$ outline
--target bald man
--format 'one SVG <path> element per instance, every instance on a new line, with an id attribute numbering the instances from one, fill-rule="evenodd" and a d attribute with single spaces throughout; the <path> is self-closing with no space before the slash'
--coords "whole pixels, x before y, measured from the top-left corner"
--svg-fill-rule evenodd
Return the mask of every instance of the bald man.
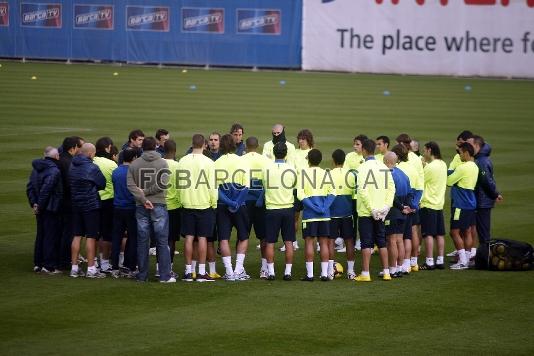
<path id="1" fill-rule="evenodd" d="M 69 172 L 69 184 L 71 189 L 73 234 L 74 236 L 71 247 L 71 258 L 72 264 L 70 276 L 76 278 L 85 275 L 79 268 L 78 260 L 81 238 L 86 236 L 86 254 L 88 262 L 87 275 L 88 278 L 104 278 L 106 275 L 98 271 L 95 265 L 95 256 L 96 242 L 99 236 L 100 216 L 99 212 L 100 204 L 100 200 L 98 191 L 104 189 L 106 184 L 106 179 L 96 164 L 92 163 L 96 152 L 95 146 L 90 143 L 84 143 L 80 150 L 80 154 L 73 157 L 71 166 Z"/>
<path id="2" fill-rule="evenodd" d="M 398 160 L 397 154 L 389 150 L 384 156 L 384 164 L 390 169 L 395 185 L 395 195 L 392 208 L 390 209 L 385 221 L 385 226 L 390 274 L 392 278 L 398 278 L 402 276 L 402 272 L 401 268 L 405 252 L 403 238 L 404 227 L 407 215 L 411 212 L 410 201 L 413 197 L 411 188 L 409 178 L 403 171 L 396 167 Z"/>
<path id="3" fill-rule="evenodd" d="M 286 140 L 285 132 L 285 128 L 282 124 L 278 123 L 273 126 L 272 131 L 272 140 L 266 142 L 264 145 L 262 154 L 266 156 L 271 160 L 274 161 L 275 159 L 273 152 L 273 148 L 276 143 L 280 142 L 285 143 L 287 147 L 287 151 L 286 162 L 290 164 L 290 165 L 294 165 L 295 146 L 291 143 Z"/>

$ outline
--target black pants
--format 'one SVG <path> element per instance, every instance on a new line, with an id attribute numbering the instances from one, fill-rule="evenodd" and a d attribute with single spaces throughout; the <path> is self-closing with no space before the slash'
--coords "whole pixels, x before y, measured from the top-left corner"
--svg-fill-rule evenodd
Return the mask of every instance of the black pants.
<path id="1" fill-rule="evenodd" d="M 47 211 L 42 211 L 37 216 L 37 230 L 34 251 L 34 265 L 48 269 L 50 271 L 60 267 L 58 246 L 61 239 L 62 230 L 61 229 L 61 215 L 58 213 Z"/>
<path id="2" fill-rule="evenodd" d="M 476 212 L 476 226 L 477 232 L 479 239 L 479 244 L 485 243 L 489 243 L 491 238 L 490 232 L 491 222 L 491 208 L 478 208 Z"/>
<path id="3" fill-rule="evenodd" d="M 137 221 L 135 215 L 135 209 L 125 209 L 115 208 L 113 218 L 112 249 L 111 255 L 112 267 L 113 271 L 119 269 L 119 257 L 122 241 L 125 231 L 127 232 L 127 241 L 124 253 L 124 266 L 128 268 L 132 271 L 136 269 L 137 261 Z"/>
<path id="4" fill-rule="evenodd" d="M 73 237 L 72 226 L 72 214 L 69 207 L 68 211 L 61 212 L 61 223 L 62 227 L 61 236 L 58 243 L 59 264 L 61 269 L 69 270 L 71 266 L 71 246 Z"/>

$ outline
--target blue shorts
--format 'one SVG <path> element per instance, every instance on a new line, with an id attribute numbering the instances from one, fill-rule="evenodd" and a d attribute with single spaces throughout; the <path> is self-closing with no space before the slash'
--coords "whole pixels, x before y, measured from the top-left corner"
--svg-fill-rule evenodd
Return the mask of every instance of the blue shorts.
<path id="1" fill-rule="evenodd" d="M 412 220 L 413 214 L 408 214 L 405 219 L 404 226 L 403 239 L 406 240 L 411 240 L 412 238 Z"/>
<path id="2" fill-rule="evenodd" d="M 444 217 L 443 210 L 436 210 L 428 208 L 421 208 L 420 212 L 421 226 L 422 236 L 425 237 L 430 236 L 434 237 L 439 236 L 444 236 L 445 232 Z"/>
<path id="3" fill-rule="evenodd" d="M 419 225 L 421 225 L 420 212 L 420 210 L 416 210 L 412 215 L 412 226 Z"/>
<path id="4" fill-rule="evenodd" d="M 95 239 L 98 239 L 99 235 L 100 219 L 100 211 L 101 210 L 97 209 L 86 212 L 81 212 L 73 211 L 72 216 L 72 226 L 73 236 L 78 236 Z"/>
<path id="5" fill-rule="evenodd" d="M 265 213 L 266 228 L 265 233 L 265 242 L 270 243 L 277 243 L 279 232 L 281 232 L 283 242 L 284 241 L 295 241 L 296 239 L 294 212 L 294 208 L 287 208 L 285 209 L 278 209 L 266 210 Z"/>
<path id="6" fill-rule="evenodd" d="M 248 240 L 249 236 L 249 220 L 246 206 L 242 206 L 234 213 L 230 212 L 226 205 L 218 205 L 217 210 L 217 221 L 218 237 L 219 241 L 226 240 L 230 240 L 232 228 L 235 227 L 237 231 L 237 237 L 239 241 Z"/>
<path id="7" fill-rule="evenodd" d="M 113 199 L 101 200 L 101 205 L 99 210 L 100 212 L 100 217 L 99 238 L 104 241 L 111 242 L 113 235 L 113 211 L 114 213 Z"/>
<path id="8" fill-rule="evenodd" d="M 331 236 L 330 235 L 330 220 L 325 220 L 321 221 L 302 222 L 302 234 L 303 238 L 327 237 Z"/>
<path id="9" fill-rule="evenodd" d="M 455 229 L 459 229 L 464 231 L 470 228 L 471 226 L 476 224 L 476 210 L 470 210 L 455 208 L 451 208 L 451 213 L 450 228 L 451 230 Z"/>
<path id="10" fill-rule="evenodd" d="M 385 228 L 384 222 L 380 220 L 375 220 L 371 217 L 359 217 L 358 221 L 361 246 L 362 249 L 367 248 L 374 248 L 375 243 L 380 249 L 386 247 Z"/>
<path id="11" fill-rule="evenodd" d="M 255 201 L 247 201 L 246 205 L 249 221 L 249 226 L 248 228 L 249 236 L 253 226 L 256 237 L 260 240 L 263 240 L 265 237 L 265 228 L 266 230 L 265 221 L 266 221 L 265 216 L 265 207 L 255 207 Z"/>
<path id="12" fill-rule="evenodd" d="M 385 230 L 386 236 L 389 236 L 395 234 L 404 234 L 405 224 L 405 219 L 391 219 L 389 220 L 385 220 L 384 224 L 385 226 Z"/>
<path id="13" fill-rule="evenodd" d="M 183 236 L 204 237 L 208 237 L 212 235 L 215 223 L 215 213 L 214 209 L 210 208 L 206 209 L 187 209 L 183 208 L 181 215 L 181 233 Z"/>
<path id="14" fill-rule="evenodd" d="M 177 208 L 177 209 L 168 210 L 169 222 L 169 241 L 178 241 L 180 240 L 181 228 L 181 209 Z"/>
<path id="15" fill-rule="evenodd" d="M 330 221 L 330 233 L 329 237 L 332 239 L 337 239 L 335 238 L 340 237 L 346 240 L 350 240 L 350 239 L 354 240 L 354 227 L 352 215 L 348 217 L 340 218 L 332 218 Z"/>

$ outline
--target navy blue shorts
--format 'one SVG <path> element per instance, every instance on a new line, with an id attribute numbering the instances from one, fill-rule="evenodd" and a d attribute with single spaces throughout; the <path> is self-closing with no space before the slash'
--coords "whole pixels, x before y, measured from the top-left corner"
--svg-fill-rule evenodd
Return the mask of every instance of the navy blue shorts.
<path id="1" fill-rule="evenodd" d="M 412 225 L 413 227 L 412 220 L 413 214 L 408 214 L 405 219 L 404 226 L 403 239 L 406 240 L 411 240 L 412 238 Z"/>
<path id="2" fill-rule="evenodd" d="M 303 238 L 328 237 L 330 236 L 330 220 L 323 220 L 325 221 L 320 221 L 302 222 L 302 234 Z"/>
<path id="3" fill-rule="evenodd" d="M 404 234 L 405 226 L 405 219 L 391 219 L 389 220 L 385 220 L 384 224 L 385 226 L 385 230 L 386 236 L 387 236 L 395 234 Z"/>
<path id="4" fill-rule="evenodd" d="M 421 225 L 420 212 L 420 210 L 418 210 L 412 214 L 412 226 L 419 225 Z"/>
<path id="5" fill-rule="evenodd" d="M 239 241 L 248 240 L 249 236 L 249 220 L 246 206 L 242 206 L 235 213 L 231 213 L 225 205 L 218 205 L 217 210 L 217 221 L 218 237 L 219 241 L 226 240 L 230 240 L 232 229 L 234 226 L 237 231 L 237 237 Z"/>
<path id="6" fill-rule="evenodd" d="M 204 237 L 208 237 L 212 235 L 215 223 L 215 213 L 214 209 L 210 208 L 206 209 L 187 209 L 183 208 L 181 214 L 181 232 L 182 236 Z"/>
<path id="7" fill-rule="evenodd" d="M 169 222 L 169 241 L 178 241 L 180 240 L 181 228 L 181 209 L 177 208 L 177 209 L 168 210 Z"/>
<path id="8" fill-rule="evenodd" d="M 350 239 L 354 240 L 354 227 L 352 215 L 348 217 L 340 218 L 332 218 L 330 221 L 330 233 L 329 237 L 332 239 L 337 239 L 335 238 L 340 237 L 346 240 L 350 240 Z"/>
<path id="9" fill-rule="evenodd" d="M 380 249 L 386 247 L 385 228 L 384 222 L 380 220 L 375 220 L 371 217 L 359 217 L 358 222 L 359 231 L 361 244 L 361 249 L 368 248 L 374 248 L 375 243 Z"/>
<path id="10" fill-rule="evenodd" d="M 279 232 L 281 232 L 283 242 L 284 241 L 295 241 L 296 239 L 294 212 L 294 208 L 287 208 L 285 209 L 278 209 L 266 210 L 265 215 L 266 226 L 265 235 L 265 242 L 270 243 L 277 243 Z"/>
<path id="11" fill-rule="evenodd" d="M 421 208 L 420 212 L 421 226 L 422 236 L 425 237 L 430 236 L 434 237 L 439 236 L 445 236 L 445 230 L 444 217 L 443 210 L 436 210 L 428 208 Z"/>
<path id="12" fill-rule="evenodd" d="M 98 239 L 99 235 L 100 219 L 100 209 L 85 212 L 81 212 L 73 211 L 72 216 L 72 226 L 73 236 L 78 236 L 95 239 Z"/>
<path id="13" fill-rule="evenodd" d="M 459 229 L 464 231 L 470 228 L 471 226 L 476 224 L 476 210 L 468 210 L 456 208 L 451 208 L 450 229 Z"/>
<path id="14" fill-rule="evenodd" d="M 114 210 L 113 199 L 109 199 L 101 201 L 100 212 L 100 217 L 99 238 L 104 241 L 111 242 L 113 235 L 113 214 Z"/>
<path id="15" fill-rule="evenodd" d="M 249 221 L 249 225 L 248 229 L 249 235 L 252 230 L 252 227 L 254 227 L 254 231 L 257 238 L 261 240 L 265 238 L 266 230 L 265 207 L 256 207 L 255 205 L 256 201 L 247 201 L 246 205 Z"/>
<path id="16" fill-rule="evenodd" d="M 354 238 L 355 240 L 357 239 L 358 223 L 357 204 L 357 200 L 355 199 L 353 199 L 353 215 L 352 213 L 353 223 Z"/>

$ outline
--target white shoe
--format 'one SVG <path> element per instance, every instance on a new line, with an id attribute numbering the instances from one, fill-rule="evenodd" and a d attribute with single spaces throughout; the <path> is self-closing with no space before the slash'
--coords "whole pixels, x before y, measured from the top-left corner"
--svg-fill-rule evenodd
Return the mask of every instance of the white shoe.
<path id="1" fill-rule="evenodd" d="M 451 252 L 446 255 L 448 257 L 454 257 L 458 256 L 458 252 L 459 251 L 455 250 Z"/>
<path id="2" fill-rule="evenodd" d="M 267 279 L 268 275 L 268 271 L 267 271 L 263 269 L 261 269 L 260 272 L 259 276 L 261 280 L 262 279 Z"/>
<path id="3" fill-rule="evenodd" d="M 357 239 L 355 245 L 355 250 L 360 251 L 361 251 L 361 243 L 360 239 Z"/>
<path id="4" fill-rule="evenodd" d="M 461 270 L 470 268 L 468 266 L 468 265 L 463 264 L 459 262 L 450 266 L 450 269 L 453 270 Z"/>
<path id="5" fill-rule="evenodd" d="M 245 270 L 241 271 L 243 272 L 238 273 L 234 273 L 234 277 L 236 281 L 241 281 L 248 280 L 250 279 L 250 275 L 247 274 Z"/>
<path id="6" fill-rule="evenodd" d="M 153 247 L 149 249 L 149 255 L 152 256 L 156 256 L 156 247 Z"/>
<path id="7" fill-rule="evenodd" d="M 160 281 L 160 283 L 176 283 L 176 279 L 174 277 L 170 277 L 168 280 L 164 281 Z"/>
<path id="8" fill-rule="evenodd" d="M 356 276 L 355 272 L 348 272 L 347 275 L 347 279 L 352 280 L 356 277 Z"/>
<path id="9" fill-rule="evenodd" d="M 294 241 L 293 243 L 293 247 L 294 251 L 298 250 L 299 248 L 298 241 Z"/>
<path id="10" fill-rule="evenodd" d="M 234 281 L 236 280 L 234 274 L 224 274 L 222 278 L 223 280 L 230 281 Z"/>
<path id="11" fill-rule="evenodd" d="M 88 278 L 95 279 L 106 278 L 106 274 L 102 273 L 97 270 L 96 272 L 89 272 L 89 270 L 86 274 L 87 279 Z"/>
<path id="12" fill-rule="evenodd" d="M 279 248 L 279 251 L 284 252 L 286 251 L 286 248 L 284 244 L 283 246 Z"/>
<path id="13" fill-rule="evenodd" d="M 84 277 L 85 275 L 85 274 L 80 268 L 79 270 L 75 272 L 76 271 L 71 270 L 71 271 L 69 275 L 70 277 L 75 278 L 80 277 Z"/>

